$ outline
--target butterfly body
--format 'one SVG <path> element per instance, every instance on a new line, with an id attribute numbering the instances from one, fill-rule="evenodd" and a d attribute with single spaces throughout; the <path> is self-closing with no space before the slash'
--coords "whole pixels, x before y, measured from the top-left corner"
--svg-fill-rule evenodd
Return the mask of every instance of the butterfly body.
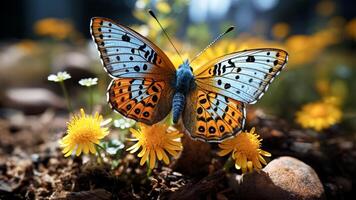
<path id="1" fill-rule="evenodd" d="M 287 63 L 288 55 L 284 50 L 272 48 L 253 49 L 231 53 L 217 58 L 193 70 L 187 60 L 177 69 L 163 51 L 153 43 L 133 30 L 112 20 L 106 18 L 96 17 L 91 19 L 91 33 L 99 51 L 105 69 L 113 78 L 107 93 L 108 101 L 112 108 L 128 118 L 151 125 L 162 120 L 173 110 L 173 122 L 177 123 L 181 115 L 183 124 L 189 134 L 193 138 L 209 142 L 218 142 L 238 134 L 244 127 L 246 116 L 245 108 L 247 104 L 253 104 L 262 97 L 270 84 Z"/>
<path id="2" fill-rule="evenodd" d="M 172 105 L 173 109 L 173 123 L 177 123 L 180 116 L 184 108 L 186 95 L 191 91 L 194 90 L 195 85 L 193 71 L 192 73 L 192 69 L 189 64 L 188 60 L 187 60 L 181 65 L 180 65 L 176 73 L 175 93 L 173 97 Z"/>

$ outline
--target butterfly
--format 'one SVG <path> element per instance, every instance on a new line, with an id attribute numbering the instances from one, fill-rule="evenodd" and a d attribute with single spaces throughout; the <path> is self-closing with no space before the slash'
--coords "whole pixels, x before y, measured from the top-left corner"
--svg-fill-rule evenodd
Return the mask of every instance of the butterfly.
<path id="1" fill-rule="evenodd" d="M 110 19 L 99 17 L 91 18 L 91 33 L 99 51 L 104 68 L 113 79 L 108 88 L 107 95 L 108 101 L 112 108 L 124 116 L 146 124 L 151 125 L 161 121 L 173 110 L 173 122 L 177 123 L 181 116 L 184 127 L 192 138 L 210 142 L 218 142 L 238 134 L 244 127 L 246 117 L 245 104 L 253 104 L 262 97 L 270 84 L 287 63 L 288 55 L 286 51 L 272 48 L 253 49 L 231 53 L 212 60 L 194 70 L 190 66 L 189 61 L 184 61 L 177 70 L 165 53 L 153 43 L 135 31 Z"/>

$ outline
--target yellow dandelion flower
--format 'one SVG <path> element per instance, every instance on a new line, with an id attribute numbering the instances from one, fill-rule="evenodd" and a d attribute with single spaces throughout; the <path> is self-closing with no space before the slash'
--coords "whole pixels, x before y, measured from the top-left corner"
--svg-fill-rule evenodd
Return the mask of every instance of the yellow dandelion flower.
<path id="1" fill-rule="evenodd" d="M 262 168 L 262 164 L 266 165 L 267 163 L 263 156 L 270 157 L 271 155 L 270 153 L 261 149 L 261 143 L 262 139 L 259 139 L 259 135 L 255 133 L 255 129 L 254 127 L 249 131 L 244 131 L 239 134 L 235 137 L 231 139 L 226 140 L 219 144 L 219 146 L 222 150 L 217 154 L 220 156 L 224 156 L 232 152 L 232 157 L 235 161 L 235 166 L 237 170 L 241 169 L 243 174 L 248 171 L 259 170 Z"/>
<path id="2" fill-rule="evenodd" d="M 180 139 L 183 135 L 177 130 L 170 130 L 167 124 L 158 123 L 150 126 L 140 123 L 140 130 L 130 129 L 131 132 L 135 139 L 128 139 L 131 141 L 137 141 L 134 145 L 127 149 L 130 153 L 134 153 L 141 148 L 141 150 L 137 156 L 141 158 L 140 163 L 141 166 L 148 161 L 150 170 L 154 168 L 156 161 L 156 159 L 161 160 L 166 164 L 169 164 L 170 161 L 167 153 L 175 157 L 179 154 L 183 147 Z"/>
<path id="3" fill-rule="evenodd" d="M 342 116 L 342 113 L 340 109 L 337 105 L 337 103 L 331 103 L 334 102 L 329 99 L 325 99 L 325 100 L 309 103 L 305 105 L 301 108 L 301 110 L 296 113 L 296 122 L 302 126 L 304 128 L 312 128 L 317 131 L 320 131 L 333 125 L 337 123 L 341 120 Z"/>
<path id="4" fill-rule="evenodd" d="M 80 115 L 74 115 L 68 123 L 67 128 L 67 134 L 59 141 L 61 148 L 63 148 L 62 152 L 66 158 L 73 153 L 74 149 L 77 157 L 83 152 L 86 154 L 90 153 L 95 154 L 96 152 L 95 144 L 99 144 L 100 140 L 104 138 L 104 137 L 110 133 L 107 127 L 102 127 L 101 122 L 103 121 L 103 117 L 96 112 L 94 116 L 90 115 L 86 115 L 85 111 L 82 109 L 80 109 Z"/>

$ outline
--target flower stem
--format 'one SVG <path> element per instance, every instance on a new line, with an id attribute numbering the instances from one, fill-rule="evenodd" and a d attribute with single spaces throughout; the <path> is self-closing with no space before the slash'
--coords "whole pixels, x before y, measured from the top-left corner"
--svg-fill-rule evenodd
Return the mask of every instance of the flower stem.
<path id="1" fill-rule="evenodd" d="M 92 87 L 89 87 L 89 96 L 90 94 L 89 101 L 89 110 L 91 114 L 93 111 L 93 103 L 94 95 Z"/>
<path id="2" fill-rule="evenodd" d="M 99 158 L 99 161 L 102 165 L 104 163 L 101 153 L 101 148 L 99 148 L 99 145 L 95 145 L 96 150 Z"/>
<path id="3" fill-rule="evenodd" d="M 72 113 L 72 109 L 70 100 L 68 94 L 68 93 L 65 86 L 64 81 L 61 81 L 59 82 L 62 89 L 62 91 L 67 103 L 67 108 L 70 113 Z"/>
<path id="4" fill-rule="evenodd" d="M 149 160 L 145 161 L 147 162 L 147 173 L 146 174 L 148 179 L 150 175 L 151 175 L 152 171 L 152 170 L 149 166 Z"/>
<path id="5" fill-rule="evenodd" d="M 103 151 L 106 157 L 107 158 L 111 160 L 112 162 L 112 159 L 110 155 L 103 146 L 102 146 L 98 144 L 95 145 L 95 146 L 97 150 L 99 149 Z"/>

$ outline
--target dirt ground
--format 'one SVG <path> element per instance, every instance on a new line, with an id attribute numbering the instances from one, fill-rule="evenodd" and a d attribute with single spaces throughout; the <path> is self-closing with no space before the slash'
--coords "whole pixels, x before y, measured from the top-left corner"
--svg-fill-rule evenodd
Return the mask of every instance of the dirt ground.
<path id="1" fill-rule="evenodd" d="M 55 114 L 50 111 L 38 116 L 26 116 L 20 115 L 10 119 L 0 119 L 1 136 L 0 143 L 0 199 L 221 199 L 239 199 L 239 195 L 235 191 L 229 180 L 231 176 L 241 172 L 231 168 L 229 172 L 222 170 L 226 158 L 221 158 L 216 156 L 217 145 L 197 145 L 200 149 L 190 149 L 188 153 L 183 151 L 182 156 L 168 167 L 158 166 L 148 177 L 145 167 L 139 166 L 138 159 L 133 155 L 124 152 L 115 167 L 106 162 L 100 164 L 87 157 L 80 157 L 64 158 L 57 144 L 58 139 L 64 134 L 66 118 Z M 316 172 L 322 182 L 327 199 L 348 199 L 351 195 L 355 195 L 353 188 L 356 178 L 356 149 L 354 145 L 355 138 L 351 138 L 338 127 L 331 129 L 323 135 L 315 135 L 315 133 L 295 129 L 283 121 L 272 118 L 256 118 L 250 124 L 259 128 L 261 136 L 264 140 L 262 148 L 272 153 L 272 158 L 289 155 L 299 159 L 311 166 Z M 206 156 L 197 156 L 196 153 L 207 153 Z M 189 143 L 189 138 L 185 137 L 186 143 Z"/>

